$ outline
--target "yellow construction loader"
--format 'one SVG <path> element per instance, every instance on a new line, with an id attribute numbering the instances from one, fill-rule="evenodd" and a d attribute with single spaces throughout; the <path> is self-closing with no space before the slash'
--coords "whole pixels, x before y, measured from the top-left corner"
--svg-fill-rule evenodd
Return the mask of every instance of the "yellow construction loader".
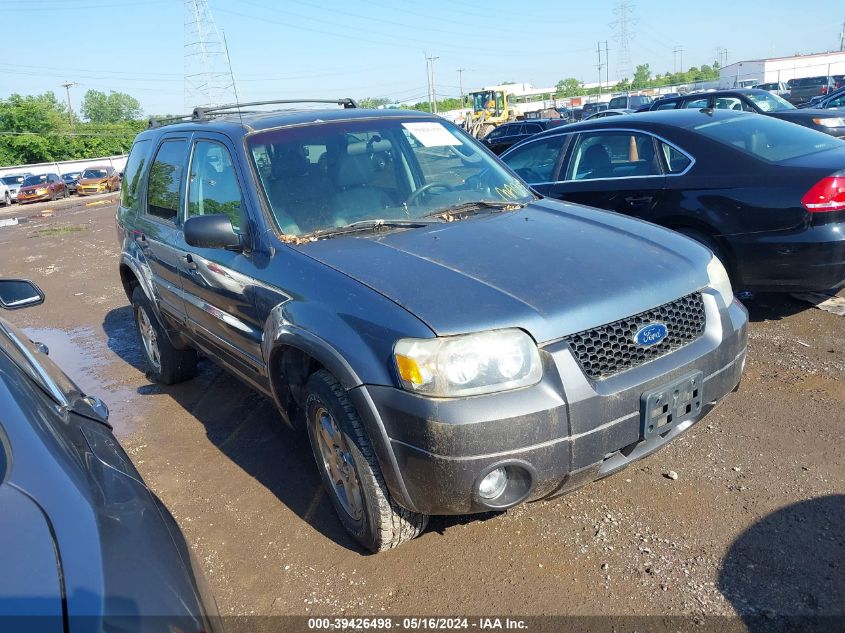
<path id="1" fill-rule="evenodd" d="M 471 111 L 464 123 L 465 129 L 476 138 L 482 139 L 497 126 L 510 121 L 516 120 L 520 113 L 518 109 L 510 102 L 511 94 L 504 90 L 482 90 L 469 93 L 471 104 Z"/>

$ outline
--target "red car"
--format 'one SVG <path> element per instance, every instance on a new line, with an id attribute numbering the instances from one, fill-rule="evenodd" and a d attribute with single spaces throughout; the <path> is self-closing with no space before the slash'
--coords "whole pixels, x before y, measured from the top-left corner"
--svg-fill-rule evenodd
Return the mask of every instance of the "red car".
<path id="1" fill-rule="evenodd" d="M 58 175 L 51 173 L 46 174 L 28 176 L 23 182 L 19 190 L 17 198 L 19 203 L 24 203 L 41 201 L 46 200 L 54 200 L 59 197 L 64 198 L 68 196 L 68 190 L 66 185 Z"/>

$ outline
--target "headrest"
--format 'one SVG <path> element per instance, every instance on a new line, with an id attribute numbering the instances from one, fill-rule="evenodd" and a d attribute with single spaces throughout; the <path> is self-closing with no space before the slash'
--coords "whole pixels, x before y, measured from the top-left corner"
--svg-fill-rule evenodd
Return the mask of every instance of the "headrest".
<path id="1" fill-rule="evenodd" d="M 271 164 L 271 172 L 273 177 L 277 178 L 289 176 L 295 176 L 303 174 L 307 165 L 307 159 L 301 147 L 289 145 L 278 147 Z"/>
<path id="2" fill-rule="evenodd" d="M 372 161 L 368 155 L 364 154 L 360 154 L 352 156 L 348 155 L 344 156 L 339 165 L 338 169 L 337 184 L 342 187 L 348 187 L 359 186 L 370 182 L 374 174 L 374 167 Z"/>

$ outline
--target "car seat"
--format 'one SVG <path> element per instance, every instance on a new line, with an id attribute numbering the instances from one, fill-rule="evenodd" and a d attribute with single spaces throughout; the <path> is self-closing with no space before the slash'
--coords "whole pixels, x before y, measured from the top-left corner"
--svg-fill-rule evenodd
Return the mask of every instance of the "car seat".
<path id="1" fill-rule="evenodd" d="M 369 154 L 347 155 L 342 157 L 338 165 L 336 183 L 340 190 L 335 193 L 331 200 L 331 209 L 335 216 L 335 226 L 342 226 L 360 219 L 379 218 L 382 210 L 390 207 L 392 203 L 388 195 L 383 191 L 371 185 L 375 173 L 375 169 Z"/>
<path id="2" fill-rule="evenodd" d="M 610 155 L 608 150 L 603 144 L 593 144 L 585 152 L 578 169 L 580 178 L 587 178 L 591 179 L 608 177 L 612 175 L 612 164 Z"/>

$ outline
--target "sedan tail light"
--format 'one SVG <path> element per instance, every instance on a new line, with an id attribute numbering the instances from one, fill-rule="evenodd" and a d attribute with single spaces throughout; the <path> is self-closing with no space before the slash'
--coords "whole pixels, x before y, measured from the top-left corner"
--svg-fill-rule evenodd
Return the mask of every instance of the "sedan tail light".
<path id="1" fill-rule="evenodd" d="M 814 185 L 804 196 L 801 201 L 803 206 L 811 213 L 827 212 L 845 210 L 845 174 L 838 174 L 826 177 Z"/>

